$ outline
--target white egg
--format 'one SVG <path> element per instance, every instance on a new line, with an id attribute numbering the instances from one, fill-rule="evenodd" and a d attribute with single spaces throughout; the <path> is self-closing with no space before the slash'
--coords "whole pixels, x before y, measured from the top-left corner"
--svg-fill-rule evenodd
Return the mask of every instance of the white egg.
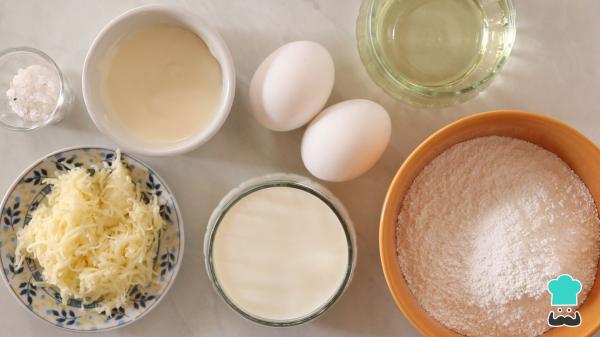
<path id="1" fill-rule="evenodd" d="M 252 112 L 256 119 L 267 128 L 277 131 L 288 131 L 301 127 L 310 121 L 325 105 L 332 91 L 335 75 L 334 63 L 328 51 L 320 44 L 310 41 L 297 41 L 282 46 L 266 58 L 258 68 L 251 81 L 249 93 Z"/>
<path id="2" fill-rule="evenodd" d="M 339 182 L 354 179 L 369 170 L 379 159 L 385 150 L 389 142 L 391 134 L 391 123 L 389 115 L 383 107 L 371 101 L 362 99 L 354 99 L 341 102 L 325 109 L 310 123 L 305 132 L 302 140 L 301 151 L 302 159 L 306 168 L 317 178 L 328 181 Z"/>

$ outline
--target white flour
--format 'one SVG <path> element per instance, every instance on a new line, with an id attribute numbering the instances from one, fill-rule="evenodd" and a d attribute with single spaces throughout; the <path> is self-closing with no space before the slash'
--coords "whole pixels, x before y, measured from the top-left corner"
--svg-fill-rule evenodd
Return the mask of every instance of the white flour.
<path id="1" fill-rule="evenodd" d="M 398 261 L 409 287 L 417 300 L 430 315 L 446 326 L 462 334 L 477 337 L 530 337 L 539 335 L 548 329 L 547 319 L 550 308 L 550 297 L 546 291 L 546 282 L 565 272 L 582 282 L 583 288 L 578 298 L 581 304 L 593 284 L 599 255 L 600 221 L 590 193 L 576 174 L 558 157 L 536 145 L 520 140 L 504 137 L 482 137 L 455 145 L 436 158 L 420 173 L 407 193 L 400 213 L 397 234 Z"/>

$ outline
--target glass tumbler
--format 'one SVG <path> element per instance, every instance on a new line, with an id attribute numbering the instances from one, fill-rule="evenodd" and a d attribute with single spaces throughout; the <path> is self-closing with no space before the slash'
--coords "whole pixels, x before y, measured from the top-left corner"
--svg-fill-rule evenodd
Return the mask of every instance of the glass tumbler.
<path id="1" fill-rule="evenodd" d="M 228 193 L 221 201 L 212 214 L 209 220 L 204 241 L 205 266 L 210 279 L 216 291 L 233 310 L 247 319 L 260 324 L 272 327 L 288 327 L 303 324 L 318 318 L 337 302 L 347 288 L 352 278 L 356 262 L 357 250 L 354 228 L 346 210 L 338 199 L 324 187 L 302 176 L 290 174 L 277 173 L 248 180 Z M 301 317 L 297 317 L 292 319 L 276 320 L 258 316 L 251 312 L 245 310 L 237 304 L 235 298 L 230 297 L 227 291 L 223 288 L 215 270 L 214 249 L 215 238 L 224 217 L 235 204 L 247 196 L 257 191 L 274 187 L 285 187 L 297 189 L 307 192 L 315 196 L 330 208 L 337 217 L 345 235 L 348 255 L 345 271 L 345 275 L 334 294 L 329 299 L 323 299 L 323 303 L 315 310 Z"/>

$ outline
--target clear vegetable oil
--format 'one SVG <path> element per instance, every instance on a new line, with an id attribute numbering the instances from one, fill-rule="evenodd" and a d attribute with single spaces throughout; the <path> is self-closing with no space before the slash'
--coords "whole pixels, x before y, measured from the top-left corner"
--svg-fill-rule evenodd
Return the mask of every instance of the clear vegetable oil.
<path id="1" fill-rule="evenodd" d="M 388 0 L 382 13 L 382 17 L 378 18 L 377 38 L 384 58 L 390 69 L 412 84 L 420 86 L 431 87 L 445 86 L 461 79 L 477 66 L 485 49 L 487 38 L 487 26 L 484 14 L 476 0 Z"/>

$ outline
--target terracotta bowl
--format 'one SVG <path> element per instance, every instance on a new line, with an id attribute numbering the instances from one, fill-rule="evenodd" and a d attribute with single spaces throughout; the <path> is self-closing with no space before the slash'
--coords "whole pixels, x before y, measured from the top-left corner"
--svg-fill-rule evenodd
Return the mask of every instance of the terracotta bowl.
<path id="1" fill-rule="evenodd" d="M 387 284 L 396 303 L 405 316 L 425 337 L 460 337 L 461 335 L 444 327 L 430 316 L 418 303 L 409 289 L 398 265 L 396 254 L 395 231 L 398 216 L 405 194 L 418 174 L 429 162 L 451 146 L 476 137 L 497 135 L 517 138 L 534 143 L 556 154 L 576 172 L 589 189 L 600 213 L 600 149 L 576 130 L 554 119 L 541 115 L 531 113 L 514 111 L 496 111 L 473 115 L 455 122 L 439 130 L 419 145 L 405 161 L 396 174 L 390 186 L 385 199 L 381 217 L 379 237 L 381 261 Z M 568 337 L 591 336 L 600 326 L 600 273 L 597 273 L 595 284 L 579 311 L 582 318 L 582 324 L 577 328 L 564 327 L 551 329 L 541 336 L 548 337 Z"/>

